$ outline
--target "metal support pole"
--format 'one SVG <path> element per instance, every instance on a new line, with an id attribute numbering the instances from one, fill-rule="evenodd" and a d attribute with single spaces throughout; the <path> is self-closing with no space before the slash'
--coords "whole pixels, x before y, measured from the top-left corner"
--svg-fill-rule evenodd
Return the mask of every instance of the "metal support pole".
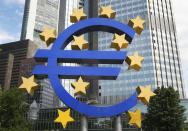
<path id="1" fill-rule="evenodd" d="M 122 131 L 122 125 L 121 120 L 121 116 L 116 116 L 114 122 L 114 131 Z"/>
<path id="2" fill-rule="evenodd" d="M 81 131 L 88 131 L 88 124 L 86 116 L 81 116 Z"/>

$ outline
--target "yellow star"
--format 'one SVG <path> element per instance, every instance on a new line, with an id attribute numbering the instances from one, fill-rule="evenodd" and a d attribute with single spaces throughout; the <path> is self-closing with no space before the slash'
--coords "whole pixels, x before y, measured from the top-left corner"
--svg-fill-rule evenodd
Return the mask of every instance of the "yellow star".
<path id="1" fill-rule="evenodd" d="M 58 116 L 59 114 L 58 118 L 56 118 L 54 122 L 57 123 L 61 123 L 64 128 L 66 128 L 68 123 L 70 122 L 74 122 L 75 121 L 70 115 L 70 109 L 68 109 L 68 110 L 64 112 L 60 110 L 58 110 Z"/>
<path id="2" fill-rule="evenodd" d="M 114 39 L 112 42 L 111 47 L 112 48 L 114 48 L 119 51 L 120 49 L 127 48 L 129 43 L 125 38 L 125 34 L 121 35 L 115 34 Z"/>
<path id="3" fill-rule="evenodd" d="M 150 98 L 151 97 L 157 95 L 151 91 L 151 86 L 146 86 L 146 88 L 145 88 L 141 86 L 140 85 L 137 89 L 137 91 L 139 95 L 138 94 L 138 99 L 142 101 L 142 103 L 146 105 L 147 104 L 149 104 Z"/>
<path id="4" fill-rule="evenodd" d="M 70 17 L 70 21 L 73 23 L 75 23 L 79 21 L 87 18 L 87 16 L 84 12 L 82 7 L 81 9 L 80 9 L 73 11 L 73 13 Z"/>
<path id="5" fill-rule="evenodd" d="M 57 37 L 56 30 L 54 29 L 52 29 L 45 27 L 43 32 L 41 33 L 39 34 L 41 35 L 39 35 L 42 41 L 46 42 L 47 46 L 48 46 L 56 40 L 56 35 Z"/>
<path id="6" fill-rule="evenodd" d="M 141 69 L 143 60 L 144 60 L 144 57 L 140 56 L 139 56 L 138 52 L 135 52 L 133 56 L 128 56 L 126 60 L 125 60 L 129 66 L 129 69 L 133 69 L 137 71 L 139 71 Z"/>
<path id="7" fill-rule="evenodd" d="M 72 87 L 75 88 L 74 94 L 76 95 L 82 93 L 82 94 L 86 94 L 86 90 L 89 86 L 89 82 L 84 82 L 82 78 L 83 77 L 80 77 L 77 82 L 75 82 L 71 83 Z"/>
<path id="8" fill-rule="evenodd" d="M 35 76 L 32 76 L 29 78 L 22 77 L 22 79 L 23 83 L 20 85 L 19 89 L 24 89 L 31 95 L 33 95 L 35 89 L 36 91 L 38 84 L 35 82 L 34 77 Z"/>
<path id="9" fill-rule="evenodd" d="M 141 111 L 142 110 L 138 109 L 134 112 L 132 112 L 128 111 L 128 114 L 130 118 L 129 124 L 133 124 L 134 125 L 138 128 L 141 128 L 141 118 L 142 120 L 141 115 Z"/>
<path id="10" fill-rule="evenodd" d="M 112 8 L 111 6 L 105 6 L 107 7 L 102 6 L 100 9 L 100 17 L 109 18 L 113 18 L 111 19 L 115 18 L 116 13 Z"/>
<path id="11" fill-rule="evenodd" d="M 129 20 L 129 21 L 128 25 L 132 27 L 136 32 L 136 33 L 140 35 L 144 29 L 144 25 L 145 21 L 139 16 L 138 16 L 134 19 Z"/>
<path id="12" fill-rule="evenodd" d="M 72 50 L 79 50 L 88 49 L 89 48 L 88 41 L 87 42 L 84 38 L 84 35 L 82 35 L 78 37 L 77 36 L 73 36 L 74 40 L 73 44 L 71 46 Z"/>

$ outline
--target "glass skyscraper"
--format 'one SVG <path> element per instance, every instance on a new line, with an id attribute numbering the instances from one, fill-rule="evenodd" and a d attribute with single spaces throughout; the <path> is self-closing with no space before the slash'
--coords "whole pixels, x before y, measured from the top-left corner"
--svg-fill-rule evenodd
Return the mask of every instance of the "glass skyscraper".
<path id="1" fill-rule="evenodd" d="M 184 87 L 181 69 L 181 64 L 177 41 L 176 26 L 175 26 L 171 0 L 99 0 L 99 7 L 104 6 L 111 5 L 116 12 L 116 20 L 121 22 L 127 24 L 130 19 L 136 18 L 136 16 L 141 16 L 145 21 L 145 28 L 141 36 L 136 35 L 134 39 L 127 49 L 128 55 L 132 55 L 134 52 L 138 51 L 140 55 L 145 57 L 142 68 L 139 72 L 132 70 L 128 70 L 127 64 L 120 65 L 121 69 L 121 72 L 117 80 L 111 81 L 99 81 L 99 85 L 101 86 L 100 95 L 101 93 L 101 104 L 113 104 L 119 102 L 128 97 L 133 93 L 138 86 L 142 86 L 151 85 L 153 89 L 163 86 L 165 87 L 170 86 L 174 88 L 179 91 L 181 98 L 185 97 Z M 99 32 L 99 41 L 98 46 L 99 50 L 115 50 L 110 48 L 113 37 L 114 34 Z M 108 64 L 104 66 L 109 66 Z"/>
<path id="2" fill-rule="evenodd" d="M 39 34 L 43 31 L 44 27 L 53 28 L 57 30 L 58 30 L 59 10 L 59 5 L 60 0 L 26 0 L 25 3 L 24 15 L 23 20 L 21 38 L 22 40 L 27 39 L 29 39 L 33 41 L 37 44 L 39 48 L 46 48 L 46 45 L 40 39 Z"/>

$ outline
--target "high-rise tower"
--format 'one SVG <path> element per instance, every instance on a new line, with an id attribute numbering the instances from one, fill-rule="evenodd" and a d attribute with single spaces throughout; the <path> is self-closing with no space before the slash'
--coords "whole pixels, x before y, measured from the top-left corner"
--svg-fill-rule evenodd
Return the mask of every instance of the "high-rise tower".
<path id="1" fill-rule="evenodd" d="M 172 6 L 172 0 L 99 0 L 99 7 L 104 6 L 111 5 L 116 12 L 116 20 L 127 24 L 129 20 L 134 18 L 137 16 L 141 16 L 145 21 L 145 29 L 141 36 L 136 35 L 134 39 L 127 49 L 129 53 L 128 55 L 132 55 L 136 50 L 141 55 L 145 57 L 141 71 L 138 72 L 133 70 L 129 70 L 126 64 L 121 65 L 121 73 L 116 81 L 100 81 L 98 85 L 101 85 L 101 94 L 102 96 L 101 103 L 105 104 L 109 104 L 116 103 L 130 96 L 135 90 L 137 86 L 142 86 L 151 85 L 153 89 L 163 86 L 165 87 L 170 86 L 174 88 L 179 91 L 181 98 L 185 97 L 184 87 L 183 82 L 181 68 L 181 64 L 179 52 L 177 39 L 176 28 L 174 21 L 173 11 Z M 99 42 L 98 44 L 99 50 L 115 50 L 113 49 L 109 49 L 113 38 L 113 34 L 105 33 L 101 32 L 99 35 Z"/>
<path id="2" fill-rule="evenodd" d="M 60 0 L 26 0 L 25 3 L 24 15 L 23 20 L 21 36 L 21 40 L 28 39 L 29 39 L 33 41 L 37 44 L 39 48 L 44 48 L 46 47 L 44 43 L 40 40 L 39 33 L 41 33 L 43 31 L 44 27 L 53 28 L 57 30 L 58 30 L 59 16 L 59 4 Z"/>
<path id="3" fill-rule="evenodd" d="M 47 48 L 46 44 L 40 39 L 39 34 L 43 31 L 45 27 L 56 29 L 58 32 L 59 14 L 60 0 L 25 0 L 25 6 L 23 20 L 22 28 L 21 37 L 22 40 L 27 39 L 29 39 L 34 42 L 37 46 L 37 48 Z M 37 82 L 40 86 L 39 90 L 35 92 L 35 93 L 34 97 L 32 97 L 28 96 L 28 103 L 31 104 L 35 99 L 40 108 L 51 108 L 55 106 L 59 106 L 59 101 L 53 91 L 50 83 L 48 79 L 43 79 Z M 22 66 L 23 67 L 20 75 L 23 76 L 28 77 L 33 74 L 32 73 L 32 68 L 38 63 L 36 63 L 31 59 L 27 59 L 23 61 Z"/>

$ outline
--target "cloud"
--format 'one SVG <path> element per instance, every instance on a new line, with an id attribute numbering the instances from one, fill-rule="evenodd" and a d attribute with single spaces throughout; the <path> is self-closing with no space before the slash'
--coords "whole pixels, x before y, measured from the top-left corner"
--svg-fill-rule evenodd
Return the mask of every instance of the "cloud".
<path id="1" fill-rule="evenodd" d="M 14 4 L 19 5 L 24 5 L 25 4 L 25 0 L 2 0 L 5 4 L 10 5 Z"/>
<path id="2" fill-rule="evenodd" d="M 187 97 L 188 95 L 188 36 L 187 38 L 188 30 L 188 19 L 186 18 L 187 14 L 188 1 L 186 0 L 174 0 L 173 3 L 175 19 L 177 28 L 178 38 L 178 43 L 180 48 L 180 52 L 182 63 L 184 79 L 186 92 L 187 92 Z"/>
<path id="3" fill-rule="evenodd" d="M 4 30 L 0 29 L 0 44 L 11 42 L 18 40 L 19 40 L 19 34 L 12 34 Z"/>

